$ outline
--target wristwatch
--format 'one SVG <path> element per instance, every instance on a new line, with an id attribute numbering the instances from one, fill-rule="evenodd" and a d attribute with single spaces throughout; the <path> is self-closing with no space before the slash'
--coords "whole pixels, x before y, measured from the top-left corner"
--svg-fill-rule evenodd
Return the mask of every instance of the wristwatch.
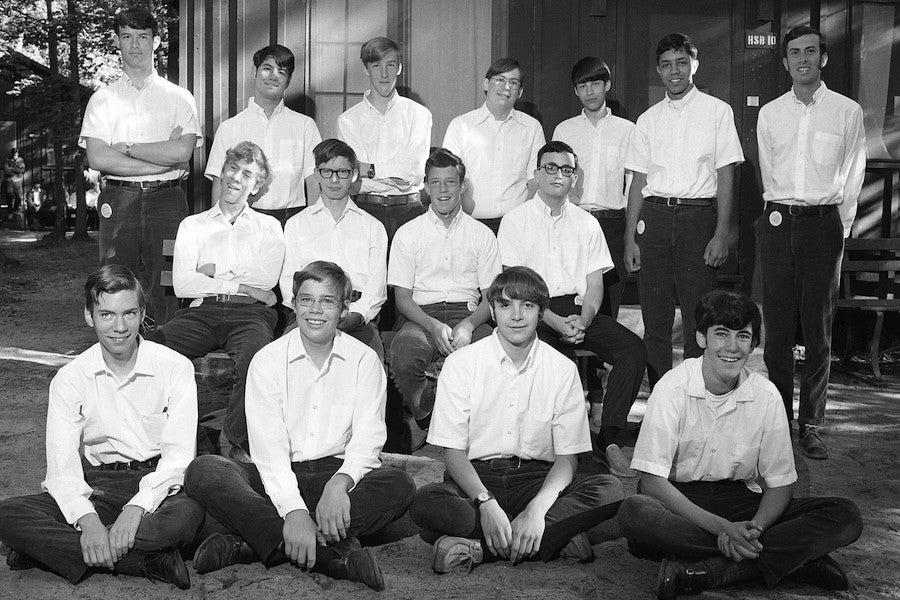
<path id="1" fill-rule="evenodd" d="M 488 491 L 486 491 L 481 493 L 473 499 L 477 509 L 478 508 L 485 503 L 496 498 Z"/>
<path id="2" fill-rule="evenodd" d="M 134 143 L 126 143 L 126 154 L 128 157 L 132 157 L 132 150 Z"/>
<path id="3" fill-rule="evenodd" d="M 367 173 L 367 177 L 370 179 L 374 179 L 376 174 L 375 165 L 374 163 L 370 163 L 369 169 L 368 169 Z"/>

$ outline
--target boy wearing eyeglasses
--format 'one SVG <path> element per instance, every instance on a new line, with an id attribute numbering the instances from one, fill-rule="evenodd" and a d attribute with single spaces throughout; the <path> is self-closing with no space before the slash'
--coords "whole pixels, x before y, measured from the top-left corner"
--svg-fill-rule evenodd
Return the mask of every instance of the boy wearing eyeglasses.
<path id="1" fill-rule="evenodd" d="M 172 273 L 175 294 L 180 298 L 189 300 L 189 306 L 177 312 L 167 324 L 148 334 L 148 338 L 164 344 L 191 359 L 204 356 L 208 352 L 224 347 L 234 363 L 234 386 L 226 409 L 223 432 L 232 445 L 231 454 L 245 461 L 248 441 L 244 404 L 245 382 L 250 361 L 257 351 L 273 339 L 277 316 L 274 308 L 276 297 L 273 289 L 277 284 L 284 256 L 284 236 L 277 218 L 254 211 L 248 204 L 248 199 L 259 192 L 271 178 L 270 166 L 261 148 L 245 140 L 227 151 L 220 175 L 221 189 L 218 201 L 207 211 L 185 218 L 179 226 L 175 242 Z"/>
<path id="2" fill-rule="evenodd" d="M 350 189 L 359 177 L 356 152 L 347 144 L 337 139 L 327 139 L 317 145 L 313 150 L 316 167 L 314 174 L 321 191 L 319 200 L 302 212 L 289 219 L 285 227 L 286 250 L 284 266 L 281 272 L 280 285 L 284 306 L 291 308 L 293 276 L 313 261 L 320 260 L 335 262 L 347 273 L 353 285 L 349 308 L 339 321 L 338 328 L 370 346 L 383 361 L 384 354 L 382 342 L 374 321 L 386 299 L 386 281 L 388 237 L 384 225 L 377 219 L 357 205 L 350 197 Z M 294 327 L 295 319 L 293 315 L 288 320 L 287 332 Z"/>
<path id="3" fill-rule="evenodd" d="M 403 470 L 380 467 L 379 454 L 385 440 L 386 381 L 383 366 L 373 350 L 339 330 L 339 322 L 350 309 L 351 280 L 337 264 L 316 260 L 293 275 L 291 295 L 298 327 L 260 350 L 250 367 L 247 385 L 247 415 L 252 464 L 243 464 L 214 454 L 193 460 L 185 475 L 185 491 L 230 531 L 212 535 L 198 547 L 192 562 L 199 573 L 211 572 L 229 565 L 260 561 L 268 568 L 289 561 L 303 569 L 346 580 L 360 582 L 376 590 L 384 589 L 383 576 L 371 549 L 362 548 L 356 536 L 373 534 L 404 514 L 415 493 L 415 482 Z"/>
<path id="4" fill-rule="evenodd" d="M 536 197 L 509 212 L 502 220 L 498 237 L 502 263 L 505 268 L 520 265 L 530 267 L 543 277 L 549 288 L 550 300 L 538 328 L 539 338 L 567 355 L 581 348 L 595 353 L 600 360 L 612 365 L 604 398 L 597 448 L 613 473 L 620 476 L 634 477 L 621 450 L 626 438 L 627 416 L 640 388 L 646 363 L 646 350 L 640 338 L 608 315 L 598 313 L 604 292 L 603 274 L 613 268 L 605 238 L 597 220 L 567 198 L 577 178 L 577 158 L 570 146 L 561 141 L 553 141 L 540 148 L 535 174 L 538 186 Z"/>
<path id="5" fill-rule="evenodd" d="M 494 62 L 486 72 L 483 82 L 486 102 L 479 108 L 454 118 L 449 124 L 442 146 L 457 155 L 469 166 L 469 181 L 463 197 L 463 210 L 484 223 L 496 234 L 502 217 L 511 209 L 525 202 L 528 196 L 529 166 L 536 163 L 538 150 L 546 141 L 539 121 L 513 107 L 522 96 L 525 76 L 518 62 L 509 58 L 501 58 Z"/>

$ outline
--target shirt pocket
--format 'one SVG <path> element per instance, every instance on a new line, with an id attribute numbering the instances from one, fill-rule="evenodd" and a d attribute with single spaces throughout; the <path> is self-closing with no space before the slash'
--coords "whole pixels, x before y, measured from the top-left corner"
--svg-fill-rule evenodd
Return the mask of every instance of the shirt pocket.
<path id="1" fill-rule="evenodd" d="M 843 138 L 839 135 L 832 134 L 824 132 L 815 132 L 813 137 L 812 152 L 812 158 L 815 163 L 827 167 L 836 167 L 839 162 L 839 157 L 843 144 Z"/>
<path id="2" fill-rule="evenodd" d="M 452 272 L 452 280 L 458 284 L 467 286 L 471 284 L 477 287 L 477 257 L 468 254 L 462 251 L 462 253 L 454 254 L 451 260 Z"/>
<path id="3" fill-rule="evenodd" d="M 141 420 L 147 439 L 152 443 L 160 443 L 163 431 L 167 423 L 168 413 L 155 413 L 157 414 L 142 415 Z"/>
<path id="4" fill-rule="evenodd" d="M 731 464 L 732 478 L 736 480 L 750 480 L 756 477 L 758 469 L 759 452 L 760 448 L 758 445 L 745 445 L 735 444 L 732 449 L 731 460 Z"/>

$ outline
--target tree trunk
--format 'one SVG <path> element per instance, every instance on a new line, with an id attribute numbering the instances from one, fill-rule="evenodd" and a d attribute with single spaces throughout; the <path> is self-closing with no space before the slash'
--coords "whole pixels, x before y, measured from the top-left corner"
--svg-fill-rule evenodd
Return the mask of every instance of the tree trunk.
<path id="1" fill-rule="evenodd" d="M 77 34 L 79 27 L 79 20 L 77 4 L 76 0 L 66 0 L 69 26 L 67 31 L 69 44 L 69 68 L 71 85 L 70 102 L 73 110 L 80 106 L 80 96 L 79 87 L 80 81 L 78 45 Z M 76 197 L 76 215 L 74 239 L 89 239 L 88 233 L 87 212 L 83 159 L 83 154 L 79 150 L 75 157 L 73 174 Z"/>
<path id="2" fill-rule="evenodd" d="M 64 180 L 64 161 L 62 140 L 56 128 L 50 127 L 48 133 L 53 147 L 54 159 L 54 180 L 53 193 L 56 206 L 56 216 L 53 232 L 44 237 L 46 241 L 60 241 L 65 239 L 67 220 L 67 207 Z M 45 0 L 48 20 L 48 49 L 51 77 L 55 83 L 52 90 L 56 110 L 60 109 L 61 103 L 59 84 L 62 80 L 59 69 L 58 24 L 53 15 L 53 0 Z"/>

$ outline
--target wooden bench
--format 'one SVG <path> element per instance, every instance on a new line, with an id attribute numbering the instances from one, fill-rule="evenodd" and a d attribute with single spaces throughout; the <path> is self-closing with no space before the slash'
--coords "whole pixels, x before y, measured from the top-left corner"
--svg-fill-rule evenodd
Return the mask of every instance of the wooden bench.
<path id="1" fill-rule="evenodd" d="M 885 313 L 900 312 L 900 280 L 897 275 L 900 270 L 900 238 L 852 238 L 846 240 L 841 272 L 841 287 L 837 306 L 837 310 L 870 312 L 875 314 L 874 328 L 869 346 L 870 362 L 876 379 L 881 379 L 880 362 L 880 353 L 891 349 L 880 349 L 880 340 L 883 329 Z M 848 360 L 852 347 L 852 325 L 848 323 L 846 329 L 846 340 L 844 361 Z"/>

